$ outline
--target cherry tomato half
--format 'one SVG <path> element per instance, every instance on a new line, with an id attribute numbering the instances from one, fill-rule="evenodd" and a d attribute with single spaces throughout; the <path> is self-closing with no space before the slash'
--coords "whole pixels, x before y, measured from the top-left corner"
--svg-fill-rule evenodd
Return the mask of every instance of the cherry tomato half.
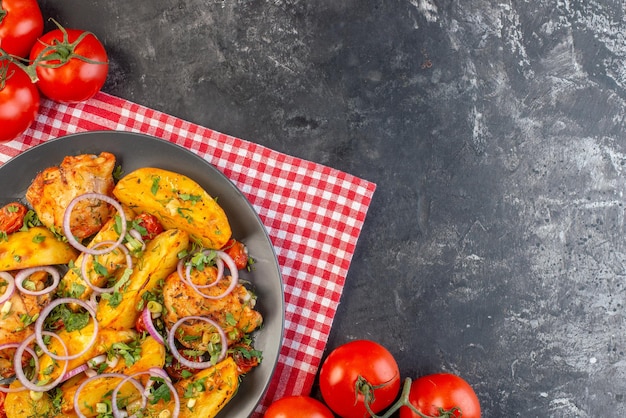
<path id="1" fill-rule="evenodd" d="M 56 101 L 66 103 L 73 103 L 87 100 L 94 96 L 104 85 L 108 71 L 108 60 L 106 51 L 103 45 L 94 34 L 81 30 L 60 28 L 45 33 L 33 47 L 30 54 L 30 58 L 36 68 L 36 73 L 38 78 L 37 85 L 42 93 L 49 98 Z"/>
<path id="2" fill-rule="evenodd" d="M 409 400 L 413 406 L 423 414 L 429 416 L 439 416 L 440 409 L 447 411 L 451 411 L 456 408 L 451 416 L 466 418 L 480 418 L 481 412 L 479 401 L 476 394 L 470 385 L 463 379 L 457 375 L 446 373 L 439 373 L 420 377 L 412 382 L 409 396 Z M 409 407 L 404 406 L 400 408 L 400 418 L 419 418 L 419 415 L 411 411 Z"/>
<path id="3" fill-rule="evenodd" d="M 28 57 L 31 49 L 38 37 L 42 35 L 44 27 L 43 17 L 39 6 L 37 0 L 2 0 L 0 3 L 0 46 L 6 53 L 24 58 Z"/>
<path id="4" fill-rule="evenodd" d="M 0 392 L 0 418 L 7 418 L 6 412 L 5 410 L 4 403 L 6 395 L 4 392 Z"/>
<path id="5" fill-rule="evenodd" d="M 28 75 L 20 68 L 7 60 L 0 60 L 0 142 L 4 142 L 12 140 L 24 132 L 34 121 L 38 112 L 40 103 L 40 96 L 37 88 Z"/>
<path id="6" fill-rule="evenodd" d="M 314 398 L 306 396 L 288 396 L 278 400 L 271 404 L 264 415 L 264 418 L 334 418 L 333 413 L 321 402 Z"/>
<path id="7" fill-rule="evenodd" d="M 27 208 L 19 202 L 13 202 L 6 205 L 0 209 L 0 231 L 8 235 L 18 230 L 23 226 L 24 218 L 27 212 Z"/>
<path id="8" fill-rule="evenodd" d="M 141 227 L 145 228 L 145 234 L 142 234 L 142 239 L 147 240 L 151 240 L 155 238 L 158 234 L 164 231 L 164 228 L 156 216 L 145 212 L 143 212 L 136 216 L 135 219 Z"/>
<path id="9" fill-rule="evenodd" d="M 370 417 L 364 403 L 365 397 L 364 392 L 370 389 L 369 404 L 373 412 L 377 413 L 392 404 L 398 395 L 401 383 L 399 369 L 396 361 L 390 352 L 380 344 L 367 340 L 356 340 L 337 347 L 328 356 L 321 367 L 319 377 L 319 384 L 322 396 L 325 402 L 335 413 L 344 418 L 359 418 Z"/>
<path id="10" fill-rule="evenodd" d="M 234 239 L 229 239 L 222 249 L 225 252 L 232 258 L 236 265 L 239 270 L 246 268 L 248 261 L 248 255 L 247 250 L 244 244 Z"/>

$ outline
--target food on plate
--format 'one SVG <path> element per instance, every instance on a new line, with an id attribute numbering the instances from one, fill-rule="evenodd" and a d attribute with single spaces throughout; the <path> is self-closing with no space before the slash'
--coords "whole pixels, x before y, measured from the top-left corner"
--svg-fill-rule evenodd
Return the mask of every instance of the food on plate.
<path id="1" fill-rule="evenodd" d="M 98 305 L 97 318 L 102 327 L 110 327 L 114 329 L 132 329 L 141 313 L 137 308 L 142 302 L 145 294 L 153 294 L 169 274 L 176 271 L 180 253 L 186 250 L 189 245 L 189 235 L 185 232 L 174 228 L 163 232 L 147 243 L 142 261 L 134 266 L 125 283 L 119 290 L 124 295 L 118 303 L 111 303 L 111 299 L 101 299 Z M 168 306 L 168 312 L 174 308 L 174 306 Z M 117 280 L 118 284 L 122 276 Z"/>
<path id="2" fill-rule="evenodd" d="M 38 90 L 24 70 L 5 57 L 0 52 L 0 127 L 0 142 L 6 142 L 12 140 L 25 131 L 31 126 L 34 121 L 39 110 L 40 102 L 40 95 Z"/>
<path id="3" fill-rule="evenodd" d="M 18 202 L 11 202 L 0 208 L 0 235 L 5 234 L 10 234 L 22 228 L 26 214 L 27 214 L 28 210 L 24 205 Z"/>
<path id="4" fill-rule="evenodd" d="M 74 103 L 88 100 L 101 90 L 106 80 L 108 72 L 108 59 L 106 50 L 98 38 L 92 33 L 84 30 L 74 29 L 66 29 L 57 24 L 58 28 L 50 31 L 41 36 L 30 52 L 31 66 L 35 67 L 37 87 L 44 95 L 53 100 L 64 103 Z"/>
<path id="5" fill-rule="evenodd" d="M 114 186 L 113 171 L 115 167 L 115 156 L 110 153 L 103 152 L 98 155 L 84 154 L 76 156 L 68 156 L 64 158 L 60 165 L 48 168 L 38 174 L 26 192 L 25 197 L 36 213 L 42 224 L 54 231 L 61 231 L 67 208 L 72 200 L 78 196 L 88 192 L 110 195 Z M 70 225 L 73 235 L 78 239 L 87 238 L 100 230 L 105 222 L 110 218 L 110 208 L 106 202 L 90 199 L 86 199 L 77 203 L 71 212 Z"/>
<path id="6" fill-rule="evenodd" d="M 146 167 L 136 170 L 120 180 L 113 191 L 113 195 L 123 204 L 141 212 L 146 212 L 156 215 L 165 228 L 177 228 L 189 232 L 194 240 L 198 240 L 204 247 L 212 249 L 220 249 L 231 239 L 231 229 L 226 215 L 217 202 L 193 180 L 186 176 L 162 169 Z"/>
<path id="7" fill-rule="evenodd" d="M 203 288 L 195 288 L 186 281 L 180 281 L 178 272 L 174 272 L 167 277 L 163 286 L 163 296 L 165 304 L 171 307 L 164 316 L 165 325 L 169 329 L 182 318 L 192 316 L 205 315 L 210 317 L 219 324 L 226 334 L 230 344 L 238 342 L 247 334 L 257 329 L 262 324 L 262 315 L 254 309 L 253 295 L 243 285 L 229 281 L 222 280 L 216 284 L 217 273 L 215 269 L 194 270 L 191 276 L 192 283 L 196 286 L 206 286 L 216 282 L 214 286 Z M 181 344 L 190 349 L 203 351 L 212 339 L 212 334 L 216 331 L 210 331 L 214 328 L 211 324 L 194 323 L 183 324 L 179 327 L 185 335 L 196 337 L 181 339 Z M 233 286 L 232 290 L 228 289 Z"/>
<path id="8" fill-rule="evenodd" d="M 0 240 L 0 271 L 10 271 L 45 265 L 49 265 L 66 264 L 75 259 L 78 252 L 67 243 L 59 239 L 60 238 L 48 229 L 42 226 L 36 226 L 24 231 L 18 231 L 8 235 L 5 240 Z"/>
<path id="9" fill-rule="evenodd" d="M 214 417 L 237 392 L 240 378 L 258 365 L 263 354 L 254 349 L 251 333 L 262 325 L 262 316 L 255 308 L 256 296 L 239 277 L 239 270 L 247 268 L 249 257 L 245 244 L 231 237 L 230 221 L 215 199 L 193 181 L 179 174 L 154 168 L 141 169 L 121 178 L 116 184 L 113 173 L 119 171 L 113 154 L 66 156 L 59 166 L 51 167 L 36 175 L 25 196 L 32 210 L 14 201 L 6 214 L 20 213 L 24 216 L 3 231 L 2 209 L 0 218 L 0 292 L 0 393 L 6 396 L 0 410 L 9 418 L 36 416 L 101 417 L 131 415 L 162 417 L 165 410 L 172 417 Z M 54 246 L 53 255 L 46 248 Z"/>

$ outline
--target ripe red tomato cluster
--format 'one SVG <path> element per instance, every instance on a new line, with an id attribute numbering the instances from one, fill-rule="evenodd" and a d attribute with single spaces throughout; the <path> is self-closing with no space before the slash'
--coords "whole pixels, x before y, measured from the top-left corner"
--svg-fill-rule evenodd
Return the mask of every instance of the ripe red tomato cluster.
<path id="1" fill-rule="evenodd" d="M 343 418 L 387 418 L 399 411 L 400 418 L 427 418 L 436 417 L 457 418 L 480 418 L 481 412 L 479 401 L 472 387 L 461 377 L 448 373 L 439 373 L 420 377 L 416 380 L 406 379 L 401 391 L 401 378 L 397 363 L 391 353 L 383 346 L 375 342 L 367 340 L 357 340 L 340 346 L 333 350 L 323 362 L 319 375 L 319 384 L 323 402 L 309 396 L 291 396 L 283 398 L 273 403 L 266 412 L 264 418 L 333 418 L 335 414 Z M 375 415 L 384 410 L 384 415 Z"/>
<path id="2" fill-rule="evenodd" d="M 108 72 L 108 58 L 105 48 L 93 33 L 84 30 L 66 29 L 57 24 L 57 28 L 45 33 L 42 12 L 36 0 L 0 0 L 0 127 L 0 142 L 12 140 L 24 132 L 36 118 L 40 103 L 40 93 L 52 100 L 64 103 L 73 103 L 87 100 L 94 96 L 103 86 Z"/>

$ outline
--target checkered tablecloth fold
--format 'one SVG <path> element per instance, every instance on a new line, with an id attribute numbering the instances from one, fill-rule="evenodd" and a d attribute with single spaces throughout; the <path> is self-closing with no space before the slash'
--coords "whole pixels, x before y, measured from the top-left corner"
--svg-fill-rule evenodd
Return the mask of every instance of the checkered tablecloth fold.
<path id="1" fill-rule="evenodd" d="M 0 163 L 4 163 L 24 150 L 53 138 L 84 131 L 105 130 L 130 131 L 154 136 L 182 146 L 202 157 L 224 173 L 242 192 L 252 204 L 266 228 L 274 245 L 284 282 L 286 307 L 285 318 L 285 337 L 273 380 L 255 415 L 259 416 L 272 401 L 287 395 L 305 394 L 310 391 L 328 338 L 355 248 L 375 187 L 372 183 L 338 170 L 281 153 L 260 145 L 206 128 L 105 93 L 101 93 L 87 102 L 69 105 L 43 100 L 37 121 L 20 138 L 0 145 Z"/>

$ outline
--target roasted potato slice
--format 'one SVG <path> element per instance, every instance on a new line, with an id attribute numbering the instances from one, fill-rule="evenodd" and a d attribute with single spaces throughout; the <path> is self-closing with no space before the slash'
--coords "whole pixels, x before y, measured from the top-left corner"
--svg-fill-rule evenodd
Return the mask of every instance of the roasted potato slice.
<path id="1" fill-rule="evenodd" d="M 66 264 L 73 260 L 78 256 L 78 252 L 67 243 L 60 240 L 46 227 L 33 227 L 25 231 L 18 231 L 8 235 L 6 240 L 0 240 L 0 271 L 7 271 L 16 270 L 39 266 L 49 265 Z"/>
<path id="2" fill-rule="evenodd" d="M 121 289 L 121 298 L 118 302 L 112 304 L 110 300 L 101 299 L 98 305 L 97 314 L 98 321 L 101 326 L 116 329 L 128 329 L 133 328 L 137 319 L 141 312 L 137 308 L 144 293 L 155 289 L 157 285 L 176 269 L 179 253 L 187 248 L 189 244 L 189 236 L 187 232 L 176 229 L 164 231 L 147 244 L 142 258 L 136 261 L 127 283 Z"/>
<path id="3" fill-rule="evenodd" d="M 54 416 L 55 409 L 52 401 L 50 397 L 47 393 L 43 393 L 43 395 L 40 399 L 36 401 L 31 398 L 29 390 L 24 390 L 22 391 L 7 393 L 4 402 L 4 410 L 6 418 L 21 418 L 44 417 L 50 417 Z M 10 388 L 19 388 L 23 385 L 17 380 L 10 384 Z"/>
<path id="4" fill-rule="evenodd" d="M 128 343 L 138 338 L 137 332 L 130 330 L 122 331 L 104 328 L 100 327 L 95 342 L 87 352 L 77 358 L 69 360 L 67 370 L 71 370 L 85 363 L 89 360 L 99 355 L 106 353 L 115 342 L 123 342 Z M 62 330 L 56 334 L 65 342 L 70 354 L 75 354 L 81 352 L 88 345 L 92 338 L 94 329 L 93 320 L 90 320 L 86 326 L 79 330 L 70 331 Z M 58 378 L 62 369 L 63 361 L 52 359 L 48 354 L 43 354 L 40 359 L 39 378 L 40 381 L 49 381 Z M 61 343 L 55 338 L 51 338 L 48 346 L 48 350 L 59 355 L 64 353 Z"/>
<path id="5" fill-rule="evenodd" d="M 186 176 L 158 168 L 140 168 L 122 178 L 117 184 L 113 191 L 114 196 L 125 205 L 156 215 L 166 229 L 176 228 L 189 232 L 194 240 L 201 242 L 205 248 L 221 249 L 231 237 L 231 228 L 225 213 L 215 200 L 198 184 Z"/>
<path id="6" fill-rule="evenodd" d="M 94 270 L 94 258 L 97 258 L 97 262 L 106 269 L 107 273 L 111 275 L 126 267 L 126 258 L 124 253 L 120 250 L 115 250 L 108 253 L 94 257 L 90 257 L 86 263 L 86 267 L 88 278 L 93 285 L 100 287 L 105 286 L 106 277 L 96 273 Z M 72 291 L 71 296 L 83 300 L 89 299 L 93 291 L 90 287 L 84 284 L 84 280 L 80 274 L 80 270 L 85 254 L 81 253 L 75 260 L 75 268 L 69 269 L 65 275 L 61 280 L 59 287 L 66 290 L 67 292 Z M 89 248 L 102 242 L 107 241 L 118 241 L 119 235 L 115 229 L 116 219 L 113 217 L 107 221 L 103 227 L 93 238 L 87 246 Z M 130 208 L 124 208 L 127 219 L 132 219 L 135 214 Z M 74 284 L 83 285 L 85 290 L 80 294 L 77 294 Z"/>
<path id="7" fill-rule="evenodd" d="M 153 338 L 148 336 L 141 343 L 141 355 L 140 359 L 131 365 L 126 364 L 123 356 L 115 367 L 105 369 L 102 373 L 113 373 L 120 372 L 128 375 L 132 375 L 138 372 L 146 371 L 152 367 L 163 368 L 165 361 L 165 347 Z M 95 408 L 96 404 L 107 398 L 115 387 L 121 381 L 118 379 L 104 379 L 86 385 L 81 391 L 79 395 L 79 405 L 81 405 L 81 412 L 88 417 L 97 415 Z M 63 394 L 62 411 L 65 415 L 73 412 L 73 401 L 76 391 L 82 382 L 86 380 L 87 376 L 81 375 L 74 379 L 68 380 L 61 388 Z M 134 388 L 130 385 L 122 387 L 119 396 L 120 399 L 127 399 L 131 401 L 138 399 L 139 395 Z M 147 380 L 147 375 L 146 379 L 142 379 L 142 384 L 145 384 Z"/>
<path id="8" fill-rule="evenodd" d="M 203 370 L 189 378 L 178 381 L 174 385 L 180 397 L 180 418 L 214 418 L 233 397 L 237 392 L 239 385 L 239 377 L 236 364 L 232 358 L 228 357 L 216 365 Z M 160 412 L 167 410 L 173 412 L 173 400 L 168 403 L 161 401 L 155 405 L 149 407 L 147 411 L 143 412 L 143 417 L 161 417 Z"/>

